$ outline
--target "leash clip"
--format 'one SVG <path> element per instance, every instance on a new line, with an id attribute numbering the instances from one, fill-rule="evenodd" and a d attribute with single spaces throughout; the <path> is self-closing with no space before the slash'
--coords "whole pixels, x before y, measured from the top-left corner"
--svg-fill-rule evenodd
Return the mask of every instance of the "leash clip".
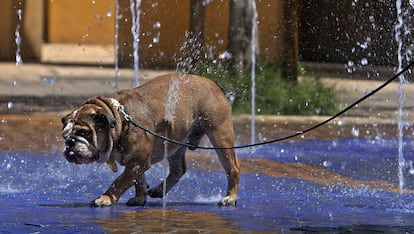
<path id="1" fill-rule="evenodd" d="M 131 117 L 125 112 L 125 109 L 123 105 L 119 103 L 120 102 L 115 99 L 111 98 L 112 105 L 116 108 L 119 113 L 123 116 L 125 120 L 129 122 L 131 121 Z"/>
<path id="2" fill-rule="evenodd" d="M 120 104 L 119 104 L 117 108 L 118 110 L 123 116 L 126 121 L 130 122 L 131 118 L 125 111 L 124 106 Z"/>

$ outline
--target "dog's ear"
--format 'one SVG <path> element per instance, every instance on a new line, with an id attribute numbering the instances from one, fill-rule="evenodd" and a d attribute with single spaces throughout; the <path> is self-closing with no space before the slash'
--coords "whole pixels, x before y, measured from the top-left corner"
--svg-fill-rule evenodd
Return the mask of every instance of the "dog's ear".
<path id="1" fill-rule="evenodd" d="M 67 116 L 63 117 L 62 116 L 61 121 L 64 126 L 67 124 Z"/>
<path id="2" fill-rule="evenodd" d="M 65 116 L 61 118 L 61 121 L 64 126 L 67 125 L 69 117 L 73 115 L 73 112 L 70 113 Z"/>
<path id="3" fill-rule="evenodd" d="M 69 118 L 71 114 L 69 114 L 61 118 L 62 124 L 63 124 L 62 129 L 62 136 L 65 138 L 67 138 L 71 133 L 73 129 L 73 122 L 71 122 Z"/>
<path id="4" fill-rule="evenodd" d="M 99 111 L 95 114 L 92 115 L 93 119 L 99 124 L 108 124 L 110 128 L 114 128 L 115 126 L 116 121 L 114 117 L 105 112 L 106 111 L 100 110 L 102 111 Z"/>

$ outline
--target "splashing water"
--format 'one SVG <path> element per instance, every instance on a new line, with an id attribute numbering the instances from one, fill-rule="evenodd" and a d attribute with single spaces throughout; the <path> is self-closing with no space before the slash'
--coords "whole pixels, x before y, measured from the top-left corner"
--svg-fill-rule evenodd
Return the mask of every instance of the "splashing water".
<path id="1" fill-rule="evenodd" d="M 251 96 L 252 94 L 251 103 L 251 143 L 255 143 L 255 115 L 256 109 L 255 102 L 256 84 L 255 79 L 256 81 L 256 74 L 255 70 L 256 62 L 256 48 L 257 40 L 256 42 L 257 36 L 257 16 L 256 1 L 252 1 L 253 14 L 252 19 L 252 30 L 251 37 L 252 35 L 251 45 L 252 51 L 251 55 L 252 57 L 251 78 L 252 85 L 251 88 Z"/>
<path id="2" fill-rule="evenodd" d="M 175 108 L 177 103 L 179 99 L 179 91 L 178 91 L 181 80 L 180 75 L 176 75 L 178 76 L 172 78 L 170 83 L 168 92 L 167 97 L 165 109 L 165 119 L 170 123 L 174 121 Z"/>
<path id="3" fill-rule="evenodd" d="M 140 11 L 141 0 L 130 0 L 130 6 L 132 18 L 132 24 L 131 31 L 133 35 L 133 46 L 134 66 L 135 73 L 134 78 L 134 87 L 140 86 L 139 85 L 139 81 L 138 76 L 139 78 L 139 58 L 138 54 L 139 44 L 140 22 L 140 17 L 141 9 Z"/>
<path id="4" fill-rule="evenodd" d="M 180 96 L 179 91 L 179 87 L 181 82 L 185 82 L 183 76 L 179 75 L 177 75 L 172 78 L 169 85 L 169 88 L 166 99 L 165 112 L 165 119 L 167 122 L 167 124 L 172 124 L 174 120 L 175 111 L 177 103 L 179 100 Z M 166 206 L 166 183 L 169 170 L 169 166 L 165 166 L 167 167 L 164 167 L 163 190 L 163 207 L 165 210 Z M 168 156 L 168 142 L 164 140 L 164 161 L 167 161 Z M 168 132 L 166 129 L 165 136 L 168 136 Z"/>
<path id="5" fill-rule="evenodd" d="M 20 33 L 22 17 L 23 12 L 22 9 L 18 9 L 16 12 L 16 13 L 18 17 L 18 23 L 16 27 L 15 33 L 15 37 L 16 49 L 16 53 L 15 58 L 16 62 L 16 66 L 20 66 L 23 63 L 21 55 L 21 51 L 20 47 L 22 39 Z"/>
<path id="6" fill-rule="evenodd" d="M 114 89 L 117 90 L 118 90 L 119 86 L 119 73 L 120 75 L 119 68 L 119 43 L 119 21 L 122 17 L 120 14 L 120 9 L 119 0 L 116 0 L 115 3 L 115 26 L 114 45 L 115 49 L 114 54 L 114 64 L 115 80 Z"/>
<path id="7" fill-rule="evenodd" d="M 404 15 L 408 13 L 404 9 L 402 0 L 396 0 L 397 18 L 397 23 L 395 27 L 395 38 L 398 43 L 398 48 L 397 52 L 398 60 L 398 65 L 397 72 L 400 72 L 403 68 L 405 63 L 410 60 L 410 56 L 411 52 L 406 47 L 405 43 L 407 43 L 405 40 L 410 33 L 410 29 L 408 23 L 404 23 Z M 403 130 L 404 126 L 403 113 L 404 100 L 405 98 L 403 86 L 408 82 L 406 79 L 404 74 L 399 76 L 400 83 L 398 93 L 398 102 L 399 106 L 398 111 L 398 166 L 399 190 L 402 195 L 405 183 L 404 173 L 404 169 L 408 167 L 403 153 Z M 410 5 L 412 2 L 410 0 Z"/>

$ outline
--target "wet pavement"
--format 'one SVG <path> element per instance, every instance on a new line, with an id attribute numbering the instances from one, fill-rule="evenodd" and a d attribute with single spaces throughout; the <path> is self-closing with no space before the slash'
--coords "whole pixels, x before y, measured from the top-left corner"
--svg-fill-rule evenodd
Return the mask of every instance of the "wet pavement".
<path id="1" fill-rule="evenodd" d="M 18 152 L 0 153 L 0 206 L 2 210 L 0 217 L 0 231 L 8 233 L 57 233 L 87 232 L 92 233 L 120 233 L 141 232 L 148 233 L 171 232 L 182 232 L 221 233 L 277 231 L 283 232 L 344 231 L 360 230 L 367 231 L 414 231 L 414 214 L 413 191 L 409 187 L 402 196 L 398 192 L 397 188 L 395 163 L 388 163 L 394 161 L 395 149 L 393 140 L 369 140 L 347 138 L 336 141 L 309 140 L 271 145 L 259 148 L 254 152 L 247 150 L 238 151 L 242 169 L 239 198 L 237 207 L 217 207 L 217 203 L 224 194 L 226 185 L 226 176 L 218 164 L 216 156 L 203 153 L 195 153 L 187 155 L 189 170 L 180 182 L 167 195 L 164 208 L 164 200 L 149 198 L 147 205 L 143 207 L 127 207 L 125 203 L 129 197 L 133 197 L 133 191 L 128 191 L 115 206 L 102 208 L 89 207 L 88 202 L 103 192 L 116 176 L 106 165 L 73 165 L 65 161 L 59 152 L 38 153 L 28 152 Z M 158 184 L 166 169 L 160 164 L 152 167 L 147 174 L 149 185 Z M 412 184 L 413 177 L 407 172 L 407 183 Z M 406 144 L 414 144 L 410 139 Z"/>
<path id="2" fill-rule="evenodd" d="M 191 152 L 187 154 L 188 172 L 175 188 L 167 195 L 165 209 L 162 199 L 149 199 L 146 207 L 128 207 L 124 204 L 134 191 L 128 191 L 115 206 L 103 208 L 89 207 L 88 202 L 104 192 L 116 176 L 106 165 L 74 165 L 66 162 L 61 153 L 63 143 L 60 134 L 60 112 L 36 113 L 28 114 L 4 114 L 0 116 L 0 206 L 2 210 L 0 217 L 0 231 L 7 232 L 71 233 L 75 232 L 102 233 L 125 233 L 140 231 L 145 233 L 172 232 L 251 232 L 276 231 L 297 233 L 318 231 L 341 232 L 356 230 L 371 231 L 414 231 L 413 175 L 410 168 L 406 168 L 406 191 L 400 196 L 398 186 L 396 141 L 392 135 L 396 126 L 386 121 L 373 123 L 363 119 L 343 118 L 295 140 L 250 149 L 237 150 L 242 170 L 238 207 L 217 207 L 217 203 L 224 194 L 226 183 L 225 175 L 214 152 L 208 151 Z M 286 134 L 321 120 L 315 117 L 301 118 L 289 118 L 269 117 L 264 122 L 259 115 L 257 139 L 262 140 Z M 249 117 L 241 116 L 234 119 L 239 144 L 244 143 L 249 135 Z M 158 184 L 165 172 L 164 164 L 154 166 L 147 174 L 149 185 Z M 406 147 L 407 160 L 414 160 L 410 147 Z M 413 139 L 409 136 L 404 143 L 408 146 L 414 145 Z M 356 128 L 361 135 L 355 136 Z"/>

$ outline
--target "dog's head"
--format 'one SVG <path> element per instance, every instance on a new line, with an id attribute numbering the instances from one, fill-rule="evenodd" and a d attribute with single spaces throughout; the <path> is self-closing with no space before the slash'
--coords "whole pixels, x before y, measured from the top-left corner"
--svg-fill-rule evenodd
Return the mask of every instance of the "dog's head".
<path id="1" fill-rule="evenodd" d="M 62 131 L 62 135 L 65 140 L 65 144 L 64 155 L 68 161 L 76 164 L 98 162 L 106 162 L 109 158 L 111 150 L 112 152 L 113 141 L 111 135 L 111 128 L 114 128 L 116 119 L 101 107 L 99 105 L 91 104 L 84 104 L 61 119 L 63 126 Z"/>

